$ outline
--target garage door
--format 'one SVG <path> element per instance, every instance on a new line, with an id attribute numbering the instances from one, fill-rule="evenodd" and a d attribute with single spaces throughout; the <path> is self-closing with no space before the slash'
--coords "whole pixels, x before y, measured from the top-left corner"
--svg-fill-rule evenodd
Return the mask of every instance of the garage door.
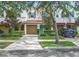
<path id="1" fill-rule="evenodd" d="M 37 25 L 27 25 L 27 34 L 37 34 Z"/>

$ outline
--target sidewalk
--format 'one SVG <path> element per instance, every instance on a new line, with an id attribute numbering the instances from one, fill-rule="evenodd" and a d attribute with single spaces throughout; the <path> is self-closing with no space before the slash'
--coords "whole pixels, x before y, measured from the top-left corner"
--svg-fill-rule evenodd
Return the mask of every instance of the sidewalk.
<path id="1" fill-rule="evenodd" d="M 28 36 L 24 36 L 19 40 L 10 45 L 6 48 L 4 49 L 13 49 L 11 50 L 20 49 L 29 49 L 29 50 L 33 49 L 31 50 L 35 49 L 33 50 L 38 49 L 38 50 L 43 48 L 41 46 L 39 43 L 40 42 L 35 41 L 38 40 L 38 37 L 34 36 L 35 37 L 31 36 L 32 37 Z"/>
<path id="2" fill-rule="evenodd" d="M 0 40 L 0 42 L 16 42 L 18 40 Z"/>

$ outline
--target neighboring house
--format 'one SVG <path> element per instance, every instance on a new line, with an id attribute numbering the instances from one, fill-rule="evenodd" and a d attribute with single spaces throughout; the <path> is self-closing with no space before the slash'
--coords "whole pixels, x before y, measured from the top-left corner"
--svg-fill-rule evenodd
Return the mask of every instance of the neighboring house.
<path id="1" fill-rule="evenodd" d="M 6 18 L 0 18 L 0 31 L 3 31 L 4 33 L 8 33 L 10 28 L 9 23 L 4 19 Z"/>
<path id="2" fill-rule="evenodd" d="M 75 27 L 75 21 L 76 19 L 74 18 L 77 18 L 76 13 L 74 10 L 75 9 L 69 9 L 69 10 L 72 14 L 74 16 L 64 17 L 63 18 L 63 13 L 62 9 L 58 9 L 55 13 L 55 19 L 58 26 L 58 28 L 65 27 Z"/>

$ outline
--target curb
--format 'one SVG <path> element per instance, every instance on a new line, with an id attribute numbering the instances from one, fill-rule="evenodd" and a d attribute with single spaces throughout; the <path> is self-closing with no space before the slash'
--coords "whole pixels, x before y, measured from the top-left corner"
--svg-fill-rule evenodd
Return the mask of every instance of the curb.
<path id="1" fill-rule="evenodd" d="M 79 47 L 45 47 L 47 48 L 37 49 L 0 49 L 1 50 L 7 51 L 8 50 L 26 50 L 30 51 L 31 50 L 35 51 L 39 50 L 37 51 L 42 50 L 79 50 Z"/>

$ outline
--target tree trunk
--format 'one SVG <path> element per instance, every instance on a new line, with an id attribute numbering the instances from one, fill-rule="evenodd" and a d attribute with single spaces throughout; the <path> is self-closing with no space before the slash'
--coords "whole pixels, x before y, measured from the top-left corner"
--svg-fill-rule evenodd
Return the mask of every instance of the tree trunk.
<path id="1" fill-rule="evenodd" d="M 58 44 L 59 44 L 59 36 L 57 26 L 56 22 L 53 15 L 51 14 L 53 13 L 50 14 L 53 25 L 54 30 L 56 34 L 56 39 L 55 43 Z"/>
<path id="2" fill-rule="evenodd" d="M 59 44 L 59 36 L 57 26 L 56 21 L 54 25 L 55 27 L 56 39 L 55 43 L 58 44 Z"/>

